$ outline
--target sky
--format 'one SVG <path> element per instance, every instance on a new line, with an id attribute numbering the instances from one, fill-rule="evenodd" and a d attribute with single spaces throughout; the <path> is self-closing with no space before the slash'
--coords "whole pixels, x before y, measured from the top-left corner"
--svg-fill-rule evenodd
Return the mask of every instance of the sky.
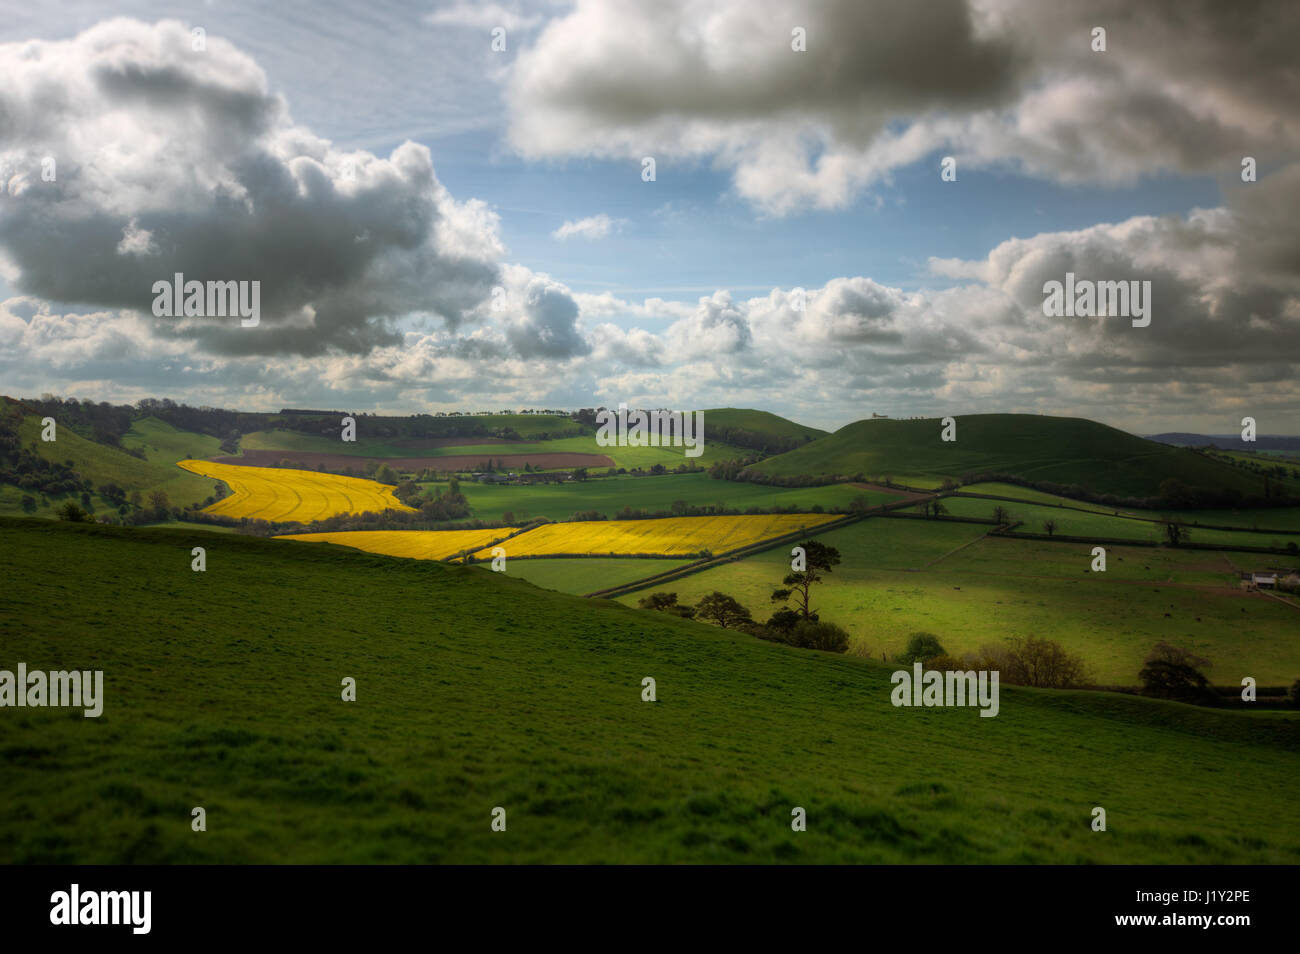
<path id="1" fill-rule="evenodd" d="M 1142 434 L 1172 430 L 1231 433 L 1250 415 L 1264 434 L 1300 433 L 1300 64 L 1300 6 L 1290 2 L 937 0 L 908 4 L 862 0 L 614 0 L 559 2 L 19 2 L 0 0 L 0 393 L 128 402 L 150 397 L 251 410 L 326 406 L 386 413 L 537 407 L 758 407 L 830 429 L 863 417 L 1018 412 L 1087 417 Z M 223 316 L 157 316 L 154 284 L 181 272 L 187 280 L 259 282 L 259 324 Z M 1045 287 L 1068 276 L 1096 282 L 1150 282 L 1150 319 L 1045 314 Z"/>

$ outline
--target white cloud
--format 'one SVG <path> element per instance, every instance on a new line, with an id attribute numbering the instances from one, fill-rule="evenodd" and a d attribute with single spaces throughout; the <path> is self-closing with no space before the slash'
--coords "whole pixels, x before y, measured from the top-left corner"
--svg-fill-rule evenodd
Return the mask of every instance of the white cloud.
<path id="1" fill-rule="evenodd" d="M 565 240 L 572 237 L 579 237 L 591 240 L 597 240 L 605 238 L 626 224 L 626 220 L 612 218 L 603 212 L 597 215 L 576 220 L 567 220 L 558 228 L 551 233 L 554 238 L 561 240 Z"/>
<path id="2" fill-rule="evenodd" d="M 209 35 L 206 52 L 192 51 L 189 30 L 173 20 L 152 25 L 116 18 L 65 41 L 0 44 L 0 115 L 6 116 L 6 136 L 0 144 L 0 177 L 10 192 L 0 211 L 0 249 L 9 285 L 45 299 L 149 312 L 153 283 L 179 272 L 192 279 L 261 281 L 262 320 L 256 330 L 210 320 L 171 322 L 158 334 L 200 341 L 207 350 L 236 354 L 320 354 L 338 350 L 358 352 L 401 340 L 393 322 L 407 313 L 429 314 L 454 327 L 487 296 L 496 281 L 501 248 L 494 215 L 480 202 L 459 203 L 438 183 L 428 147 L 407 141 L 385 158 L 362 152 L 343 153 L 294 122 L 256 63 L 223 39 Z M 58 159 L 58 179 L 44 182 L 39 172 L 45 155 Z"/>

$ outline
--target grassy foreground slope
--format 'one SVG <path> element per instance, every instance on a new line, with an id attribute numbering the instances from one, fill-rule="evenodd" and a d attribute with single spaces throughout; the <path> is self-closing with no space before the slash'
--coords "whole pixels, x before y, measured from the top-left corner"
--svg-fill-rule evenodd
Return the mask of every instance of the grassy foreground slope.
<path id="1" fill-rule="evenodd" d="M 3 605 L 4 666 L 104 669 L 106 702 L 99 720 L 60 709 L 0 709 L 0 862 L 746 862 L 1300 862 L 1300 806 L 1291 795 L 1300 761 L 1300 726 L 1295 718 L 1224 713 L 1110 695 L 1003 689 L 997 718 L 980 718 L 975 708 L 907 709 L 890 706 L 890 669 L 868 661 L 784 648 L 691 622 L 546 591 L 500 573 L 249 538 L 0 519 L 0 572 L 12 582 Z M 190 546 L 207 546 L 207 573 L 190 572 Z M 340 702 L 340 679 L 357 679 L 357 702 Z M 1108 810 L 1108 832 L 1088 828 L 1096 804 Z M 790 831 L 793 806 L 808 810 L 808 831 Z M 207 808 L 207 832 L 190 830 L 192 807 Z M 645 676 L 657 679 L 658 703 L 640 701 Z M 490 831 L 491 811 L 506 808 L 508 831 Z"/>
<path id="2" fill-rule="evenodd" d="M 956 442 L 942 442 L 940 420 L 860 420 L 805 446 L 754 465 L 753 470 L 772 475 L 862 474 L 869 478 L 888 474 L 905 482 L 910 478 L 959 479 L 968 472 L 1014 474 L 1026 480 L 1076 484 L 1094 492 L 1143 497 L 1157 495 L 1162 480 L 1173 476 L 1194 487 L 1238 488 L 1243 494 L 1263 494 L 1263 478 L 1188 450 L 1150 441 L 1090 420 L 1019 414 L 984 414 L 957 416 Z"/>
<path id="3" fill-rule="evenodd" d="M 634 582 L 658 574 L 676 570 L 695 561 L 688 559 L 583 558 L 539 558 L 507 562 L 506 571 L 510 576 L 524 579 L 542 588 L 577 594 L 583 594 Z M 474 564 L 485 572 L 492 572 L 488 563 Z"/>

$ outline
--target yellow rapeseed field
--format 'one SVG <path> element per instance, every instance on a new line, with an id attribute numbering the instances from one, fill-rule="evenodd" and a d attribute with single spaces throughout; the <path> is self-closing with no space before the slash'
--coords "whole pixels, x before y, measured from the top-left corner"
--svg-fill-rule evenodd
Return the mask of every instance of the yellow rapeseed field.
<path id="1" fill-rule="evenodd" d="M 486 547 L 513 532 L 513 528 L 434 531 L 357 531 L 280 535 L 275 538 L 313 542 L 328 542 L 386 555 L 432 560 L 440 560 L 466 550 Z"/>
<path id="2" fill-rule="evenodd" d="M 707 549 L 715 556 L 775 537 L 813 527 L 840 518 L 836 515 L 814 514 L 777 514 L 570 522 L 546 524 L 502 543 L 509 557 L 579 554 L 595 556 L 641 554 L 688 556 Z M 475 554 L 477 560 L 490 559 L 490 552 L 485 550 Z"/>
<path id="3" fill-rule="evenodd" d="M 358 514 L 366 511 L 381 512 L 387 509 L 409 511 L 413 509 L 396 500 L 391 487 L 369 480 L 305 470 L 231 465 L 202 460 L 183 460 L 177 465 L 201 476 L 222 480 L 231 488 L 232 495 L 206 508 L 205 512 L 236 518 L 247 517 L 276 522 L 291 521 L 307 522 L 339 514 Z"/>

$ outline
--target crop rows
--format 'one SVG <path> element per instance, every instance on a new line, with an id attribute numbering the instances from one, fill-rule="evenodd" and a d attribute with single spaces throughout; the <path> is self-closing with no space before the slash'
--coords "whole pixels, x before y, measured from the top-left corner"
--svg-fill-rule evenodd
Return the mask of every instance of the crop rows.
<path id="1" fill-rule="evenodd" d="M 206 508 L 206 512 L 236 518 L 246 517 L 275 522 L 306 522 L 336 515 L 411 509 L 397 500 L 391 487 L 369 480 L 303 470 L 239 466 L 200 460 L 179 461 L 179 466 L 199 475 L 223 481 L 232 491 L 230 496 Z"/>

